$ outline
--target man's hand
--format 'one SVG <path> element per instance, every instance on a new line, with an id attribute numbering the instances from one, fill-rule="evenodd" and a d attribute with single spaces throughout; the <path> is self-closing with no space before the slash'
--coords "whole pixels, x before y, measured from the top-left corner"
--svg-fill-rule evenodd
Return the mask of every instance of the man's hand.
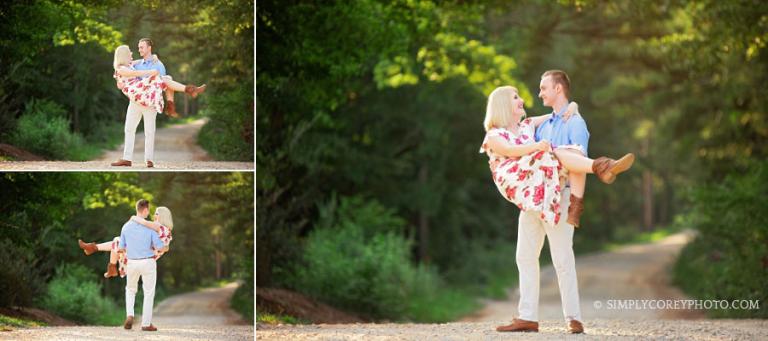
<path id="1" fill-rule="evenodd" d="M 155 76 L 159 75 L 159 71 L 154 69 L 149 71 L 149 76 Z"/>

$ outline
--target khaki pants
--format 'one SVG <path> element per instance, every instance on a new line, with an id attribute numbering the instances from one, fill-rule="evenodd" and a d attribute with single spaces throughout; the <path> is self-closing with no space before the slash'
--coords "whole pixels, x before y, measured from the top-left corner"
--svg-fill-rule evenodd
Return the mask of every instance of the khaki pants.
<path id="1" fill-rule="evenodd" d="M 152 258 L 135 260 L 129 259 L 127 265 L 126 304 L 126 316 L 134 316 L 135 295 L 137 291 L 139 278 L 141 277 L 144 296 L 143 299 L 142 327 L 146 327 L 151 324 L 154 300 L 157 273 L 156 266 L 156 261 Z"/>
<path id="2" fill-rule="evenodd" d="M 570 191 L 566 189 L 562 192 L 561 209 L 561 218 L 558 224 L 554 226 L 547 224 L 540 219 L 540 212 L 531 211 L 519 213 L 518 236 L 516 255 L 516 262 L 519 270 L 520 298 L 518 309 L 520 319 L 531 321 L 538 321 L 538 314 L 540 283 L 539 270 L 539 258 L 545 236 L 548 238 L 552 261 L 556 271 L 565 321 L 575 320 L 582 321 L 581 317 L 578 286 L 573 249 L 573 239 L 574 227 L 566 222 L 567 212 L 569 205 Z"/>
<path id="3" fill-rule="evenodd" d="M 123 160 L 132 161 L 137 126 L 143 117 L 144 121 L 144 132 L 145 136 L 144 153 L 144 161 L 153 161 L 154 145 L 156 126 L 156 119 L 157 113 L 151 108 L 146 107 L 131 101 L 128 107 L 126 117 L 124 131 L 125 135 L 124 140 L 124 149 Z"/>

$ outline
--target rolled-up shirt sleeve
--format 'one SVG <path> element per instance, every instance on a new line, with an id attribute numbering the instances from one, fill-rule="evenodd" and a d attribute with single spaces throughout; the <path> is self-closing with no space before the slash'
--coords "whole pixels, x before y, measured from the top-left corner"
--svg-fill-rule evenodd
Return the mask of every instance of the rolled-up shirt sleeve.
<path id="1" fill-rule="evenodd" d="M 583 119 L 579 118 L 580 119 L 575 119 L 569 120 L 567 128 L 568 134 L 569 144 L 574 144 L 582 146 L 584 155 L 587 156 L 588 146 L 589 139 L 590 135 L 585 122 Z"/>
<path id="2" fill-rule="evenodd" d="M 157 69 L 159 72 L 161 76 L 166 76 L 166 70 L 162 62 L 157 62 Z"/>

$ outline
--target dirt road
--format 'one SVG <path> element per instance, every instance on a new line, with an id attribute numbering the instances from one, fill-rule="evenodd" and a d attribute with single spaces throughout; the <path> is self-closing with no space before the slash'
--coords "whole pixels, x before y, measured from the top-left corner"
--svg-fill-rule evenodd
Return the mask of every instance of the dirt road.
<path id="1" fill-rule="evenodd" d="M 233 283 L 220 288 L 212 288 L 170 297 L 163 301 L 155 307 L 152 323 L 158 328 L 158 332 L 143 332 L 140 327 L 141 316 L 136 316 L 135 323 L 132 330 L 124 330 L 122 326 L 106 327 L 47 327 L 26 329 L 10 332 L 0 333 L 0 340 L 22 340 L 26 341 L 39 340 L 189 340 L 253 340 L 254 334 L 254 329 L 252 325 L 241 320 L 239 316 L 229 308 L 229 301 L 238 284 Z M 138 300 L 137 305 L 142 304 Z"/>
<path id="2" fill-rule="evenodd" d="M 621 319 L 648 318 L 646 319 L 705 318 L 700 311 L 683 310 L 619 309 L 609 309 L 609 300 L 652 299 L 665 299 L 682 300 L 687 298 L 681 291 L 670 284 L 669 270 L 679 252 L 694 236 L 693 231 L 685 231 L 667 237 L 655 243 L 630 245 L 608 252 L 603 252 L 577 257 L 576 263 L 582 316 L 587 320 L 596 318 Z M 539 313 L 540 320 L 554 320 L 563 319 L 562 306 L 554 267 L 549 265 L 541 268 L 541 284 Z M 500 301 L 485 301 L 483 309 L 473 316 L 467 317 L 464 321 L 500 321 L 509 320 L 517 315 L 517 304 L 519 300 L 519 293 L 516 288 L 511 288 L 507 299 Z"/>
<path id="3" fill-rule="evenodd" d="M 484 301 L 484 308 L 477 313 L 458 322 L 443 324 L 346 324 L 342 325 L 258 326 L 256 336 L 260 340 L 314 340 L 319 339 L 342 340 L 490 340 L 523 339 L 535 340 L 566 339 L 582 340 L 665 339 L 700 340 L 768 339 L 768 320 L 707 320 L 700 311 L 685 310 L 617 309 L 617 304 L 609 304 L 610 300 L 644 299 L 649 300 L 683 300 L 688 298 L 669 284 L 668 270 L 680 250 L 693 236 L 692 232 L 686 231 L 668 237 L 656 243 L 625 246 L 613 251 L 577 257 L 577 269 L 585 335 L 567 335 L 561 306 L 555 271 L 551 265 L 541 268 L 540 317 L 540 333 L 499 333 L 494 330 L 496 326 L 508 323 L 517 313 L 518 294 L 516 289 L 509 289 L 509 298 L 499 301 Z"/>
<path id="4" fill-rule="evenodd" d="M 207 119 L 199 119 L 192 122 L 168 126 L 156 130 L 155 141 L 154 169 L 148 169 L 144 162 L 144 133 L 137 133 L 135 141 L 132 167 L 111 167 L 110 163 L 123 157 L 123 147 L 122 143 L 118 148 L 106 152 L 95 160 L 83 162 L 67 161 L 22 161 L 0 162 L 0 170 L 31 170 L 40 171 L 65 170 L 131 171 L 144 171 L 151 170 L 155 171 L 176 170 L 202 170 L 206 169 L 219 170 L 253 170 L 254 166 L 253 162 L 236 162 L 212 161 L 211 157 L 197 144 L 196 137 Z"/>

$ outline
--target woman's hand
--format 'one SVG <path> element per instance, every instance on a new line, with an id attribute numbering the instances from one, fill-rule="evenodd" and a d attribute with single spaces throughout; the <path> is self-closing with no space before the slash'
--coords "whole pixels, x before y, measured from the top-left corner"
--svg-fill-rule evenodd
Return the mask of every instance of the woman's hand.
<path id="1" fill-rule="evenodd" d="M 147 70 L 149 71 L 148 74 L 150 76 L 155 76 L 159 75 L 159 71 L 154 69 L 152 70 Z"/>
<path id="2" fill-rule="evenodd" d="M 578 113 L 578 104 L 575 102 L 570 102 L 568 105 L 566 112 L 563 115 L 563 120 L 564 122 L 568 120 L 572 115 Z"/>
<path id="3" fill-rule="evenodd" d="M 131 216 L 130 220 L 138 223 L 139 221 L 140 223 L 140 218 L 138 216 L 134 215 L 132 216 Z"/>
<path id="4" fill-rule="evenodd" d="M 494 160 L 489 160 L 489 165 L 491 170 L 494 172 L 496 171 L 496 169 L 500 163 L 500 160 L 496 159 L 492 159 Z"/>
<path id="5" fill-rule="evenodd" d="M 539 151 L 544 151 L 546 152 L 551 151 L 551 144 L 546 140 L 542 140 L 536 143 L 536 150 Z"/>

